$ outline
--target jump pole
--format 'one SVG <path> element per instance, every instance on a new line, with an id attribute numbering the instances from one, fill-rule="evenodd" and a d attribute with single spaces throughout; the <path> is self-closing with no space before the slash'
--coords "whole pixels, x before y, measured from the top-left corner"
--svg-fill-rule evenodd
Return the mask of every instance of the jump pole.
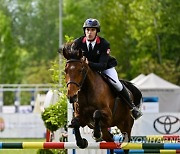
<path id="1" fill-rule="evenodd" d="M 124 143 L 106 142 L 89 142 L 88 145 L 89 146 L 85 149 L 121 149 L 125 150 L 134 149 L 163 149 L 180 150 L 180 143 L 128 143 L 122 142 Z M 76 144 L 75 142 L 19 142 L 21 143 L 0 142 L 0 149 L 80 149 Z"/>

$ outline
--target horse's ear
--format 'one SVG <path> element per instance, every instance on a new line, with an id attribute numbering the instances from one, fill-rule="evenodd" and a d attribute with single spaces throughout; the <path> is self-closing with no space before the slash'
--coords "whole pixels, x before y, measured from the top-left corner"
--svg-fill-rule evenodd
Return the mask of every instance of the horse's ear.
<path id="1" fill-rule="evenodd" d="M 67 49 L 65 48 L 67 47 L 63 47 L 62 52 L 63 50 L 63 55 L 65 59 L 69 59 L 69 54 Z"/>
<path id="2" fill-rule="evenodd" d="M 82 58 L 83 57 L 83 53 L 81 48 L 79 48 L 79 58 Z"/>
<path id="3" fill-rule="evenodd" d="M 78 49 L 77 48 L 77 43 L 76 42 L 72 42 L 71 49 L 72 50 Z"/>

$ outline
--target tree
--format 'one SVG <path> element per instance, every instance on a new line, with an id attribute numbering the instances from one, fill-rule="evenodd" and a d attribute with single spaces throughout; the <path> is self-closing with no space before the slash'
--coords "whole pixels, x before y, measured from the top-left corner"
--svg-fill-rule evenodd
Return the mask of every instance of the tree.
<path id="1" fill-rule="evenodd" d="M 0 83 L 17 83 L 21 81 L 19 80 L 21 76 L 20 65 L 21 58 L 22 58 L 20 53 L 23 52 L 20 48 L 18 48 L 16 44 L 12 35 L 11 22 L 10 18 L 8 17 L 0 10 L 0 71 Z"/>
<path id="2" fill-rule="evenodd" d="M 131 79 L 140 73 L 148 73 L 143 64 L 148 59 L 149 64 L 157 63 L 155 71 L 165 79 L 167 75 L 166 69 L 162 71 L 163 67 L 171 63 L 177 80 L 174 80 L 174 73 L 170 79 L 178 85 L 180 81 L 178 72 L 179 68 L 179 38 L 179 28 L 180 22 L 179 13 L 180 1 L 176 0 L 172 1 L 168 0 L 141 0 L 137 1 L 127 0 L 126 1 L 120 0 L 104 0 L 100 1 L 96 0 L 79 0 L 75 2 L 71 0 L 63 1 L 63 36 L 68 35 L 76 38 L 83 34 L 82 26 L 85 19 L 92 17 L 93 18 L 97 18 L 101 24 L 101 36 L 106 38 L 111 44 L 111 54 L 117 58 L 118 62 L 117 70 L 118 70 L 120 78 Z M 19 0 L 0 0 L 2 5 L 0 7 L 8 18 L 12 21 L 11 25 L 12 35 L 16 45 L 21 52 L 23 51 L 24 58 L 21 59 L 21 66 L 20 68 L 23 72 L 20 80 L 26 83 L 30 83 L 35 76 L 37 76 L 32 73 L 36 72 L 43 73 L 39 70 L 47 69 L 48 70 L 50 66 L 50 61 L 57 57 L 59 26 L 59 0 L 52 1 L 48 0 L 45 2 L 42 0 L 31 0 L 27 1 Z M 49 78 L 43 78 L 42 82 L 49 82 Z M 32 70 L 31 64 L 33 64 L 33 68 Z"/>
<path id="3" fill-rule="evenodd" d="M 21 78 L 19 77 L 20 83 L 46 83 L 51 81 L 47 74 L 49 67 L 50 69 L 50 64 L 51 60 L 53 60 L 58 56 L 57 52 L 58 48 L 59 41 L 58 43 L 59 26 L 58 22 L 59 18 L 59 13 L 58 0 L 52 1 L 46 1 L 45 3 L 41 0 L 32 0 L 28 1 L 16 0 L 18 1 L 12 0 L 14 1 L 1 0 L 3 5 L 2 4 L 2 9 L 6 10 L 6 13 L 12 21 L 11 25 L 12 29 L 12 35 L 14 39 L 16 44 L 21 49 L 22 58 L 20 62 L 19 69 L 23 70 Z M 43 74 L 42 70 L 46 70 Z"/>
<path id="4" fill-rule="evenodd" d="M 47 129 L 48 129 L 53 132 L 67 124 L 67 102 L 68 104 L 66 93 L 66 89 L 65 82 L 63 79 L 61 82 L 61 86 L 59 90 L 60 94 L 58 102 L 56 104 L 52 105 L 45 109 L 45 110 L 42 114 L 42 118 Z M 60 74 L 64 79 L 64 74 L 63 69 L 65 65 L 65 61 L 64 60 L 59 70 L 59 66 L 57 62 L 58 61 L 54 61 L 50 70 L 53 83 L 55 84 L 59 84 L 61 79 L 59 78 Z"/>
<path id="5" fill-rule="evenodd" d="M 153 0 L 149 1 L 145 0 L 135 1 L 130 4 L 130 8 L 132 13 L 131 15 L 128 33 L 136 42 L 135 50 L 136 56 L 135 54 L 131 62 L 134 71 L 138 64 L 138 69 L 135 70 L 142 73 L 144 69 L 146 73 L 155 72 L 165 78 L 177 84 L 179 83 L 179 75 L 178 70 L 180 69 L 178 64 L 179 60 L 178 51 L 180 50 L 177 44 L 178 44 L 180 36 L 179 34 L 178 28 L 180 24 L 180 20 L 174 20 L 177 13 L 177 10 L 180 5 L 179 1 L 174 1 L 164 0 L 166 1 L 159 0 L 157 1 Z M 148 64 L 151 69 L 151 65 L 155 67 L 153 70 L 149 69 L 145 69 L 142 67 Z M 173 77 L 166 76 L 172 71 Z M 170 72 L 168 68 L 170 63 L 172 68 Z M 177 80 L 174 80 L 174 76 L 176 76 Z M 149 72 L 146 71 L 149 70 Z"/>

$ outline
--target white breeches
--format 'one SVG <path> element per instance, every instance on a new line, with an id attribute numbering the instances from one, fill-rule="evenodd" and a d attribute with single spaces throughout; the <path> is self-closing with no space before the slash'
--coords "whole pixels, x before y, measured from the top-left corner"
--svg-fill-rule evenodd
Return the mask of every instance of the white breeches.
<path id="1" fill-rule="evenodd" d="M 121 91 L 123 89 L 123 85 L 121 83 L 118 78 L 118 75 L 114 67 L 113 68 L 107 69 L 102 72 L 107 75 L 114 80 L 109 79 L 110 83 L 115 87 L 117 91 Z"/>

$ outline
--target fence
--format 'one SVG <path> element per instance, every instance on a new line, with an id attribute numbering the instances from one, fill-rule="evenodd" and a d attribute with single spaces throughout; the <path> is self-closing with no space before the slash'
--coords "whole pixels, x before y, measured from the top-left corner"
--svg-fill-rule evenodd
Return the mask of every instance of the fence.
<path id="1" fill-rule="evenodd" d="M 13 102 L 14 100 L 15 112 L 18 113 L 19 111 L 19 107 L 21 104 L 21 92 L 29 92 L 31 93 L 31 97 L 30 104 L 33 110 L 35 99 L 35 98 L 39 92 L 46 92 L 53 88 L 53 86 L 49 84 L 0 84 L 0 112 L 3 112 L 3 107 L 4 103 L 3 98 L 4 92 L 8 92 L 6 91 L 13 92 L 14 94 L 14 98 Z M 57 86 L 59 85 L 54 85 Z"/>

